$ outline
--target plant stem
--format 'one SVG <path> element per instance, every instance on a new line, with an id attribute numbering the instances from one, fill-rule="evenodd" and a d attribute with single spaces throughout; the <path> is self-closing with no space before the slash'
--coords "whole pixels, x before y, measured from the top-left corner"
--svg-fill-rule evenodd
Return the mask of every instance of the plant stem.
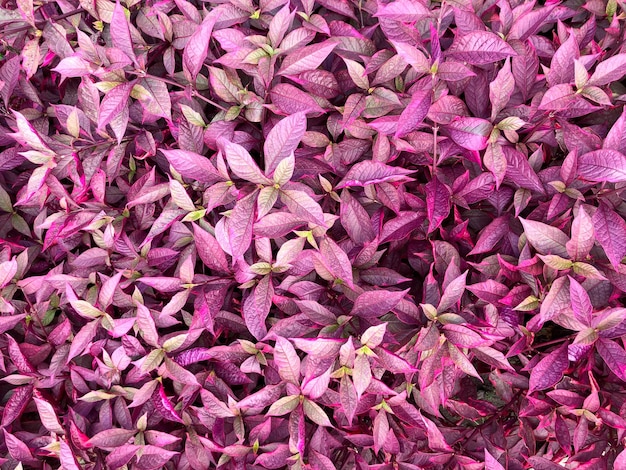
<path id="1" fill-rule="evenodd" d="M 534 349 L 540 348 L 548 346 L 555 344 L 558 344 L 569 340 L 575 336 L 574 334 L 564 337 L 552 340 L 546 342 L 530 346 Z"/>
<path id="2" fill-rule="evenodd" d="M 47 23 L 61 20 L 71 16 L 85 12 L 84 8 L 79 8 L 69 12 L 51 17 L 47 19 L 38 21 L 36 22 L 36 26 L 39 27 Z M 33 26 L 29 24 L 29 25 L 7 30 L 3 31 L 3 35 L 7 36 L 13 34 L 19 33 L 33 28 Z"/>
<path id="3" fill-rule="evenodd" d="M 128 71 L 126 72 L 140 77 L 149 78 L 156 80 L 181 89 L 186 89 L 186 86 L 164 77 L 155 76 L 151 74 L 134 71 Z M 196 90 L 192 90 L 192 95 L 221 110 L 227 113 L 228 109 L 227 108 L 201 94 Z"/>

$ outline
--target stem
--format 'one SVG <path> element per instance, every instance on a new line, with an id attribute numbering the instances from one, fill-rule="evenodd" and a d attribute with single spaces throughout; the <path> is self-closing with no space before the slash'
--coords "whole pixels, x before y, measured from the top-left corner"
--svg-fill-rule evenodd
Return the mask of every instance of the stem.
<path id="1" fill-rule="evenodd" d="M 146 73 L 134 71 L 128 71 L 126 72 L 136 76 L 153 79 L 181 89 L 186 89 L 186 86 L 183 85 L 167 78 L 161 77 Z M 206 97 L 201 94 L 196 90 L 192 90 L 192 95 L 221 110 L 227 113 L 228 109 L 216 102 Z"/>
<path id="2" fill-rule="evenodd" d="M 467 437 L 463 436 L 463 441 L 467 442 L 483 427 L 489 424 L 499 417 L 505 412 L 506 412 L 516 403 L 518 398 L 522 395 L 522 391 L 520 389 L 514 396 L 510 401 L 494 414 L 484 422 L 472 429 Z"/>
<path id="3" fill-rule="evenodd" d="M 196 90 L 192 90 L 192 95 L 221 110 L 225 112 L 229 111 L 228 110 L 227 108 L 215 102 L 201 94 Z M 240 118 L 240 116 L 237 117 Z"/>
<path id="4" fill-rule="evenodd" d="M 437 147 L 438 125 L 433 126 L 433 173 L 434 175 L 437 164 L 437 153 L 438 149 Z"/>
<path id="5" fill-rule="evenodd" d="M 61 20 L 71 16 L 85 12 L 84 8 L 79 8 L 69 12 L 51 17 L 47 19 L 38 21 L 36 22 L 36 26 L 39 27 L 47 23 Z M 3 31 L 3 35 L 7 36 L 13 34 L 19 33 L 33 28 L 32 24 L 20 27 Z"/>
<path id="6" fill-rule="evenodd" d="M 554 344 L 558 344 L 569 340 L 576 336 L 577 335 L 573 334 L 565 337 L 552 340 L 546 342 L 530 346 L 534 349 L 540 348 L 552 345 Z"/>

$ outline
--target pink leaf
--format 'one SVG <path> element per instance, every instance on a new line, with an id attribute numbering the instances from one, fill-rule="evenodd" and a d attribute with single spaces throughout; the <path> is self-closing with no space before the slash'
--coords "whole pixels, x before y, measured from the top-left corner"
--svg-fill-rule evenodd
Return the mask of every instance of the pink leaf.
<path id="1" fill-rule="evenodd" d="M 113 46 L 119 49 L 123 52 L 136 64 L 137 60 L 133 48 L 133 43 L 130 32 L 128 20 L 125 14 L 125 10 L 118 1 L 116 3 L 114 8 L 110 25 L 110 33 Z"/>
<path id="2" fill-rule="evenodd" d="M 163 385 L 159 385 L 159 392 L 153 396 L 153 400 L 155 405 L 156 410 L 167 420 L 183 424 L 184 423 L 179 414 L 175 409 L 168 397 L 166 396 L 165 391 Z"/>
<path id="3" fill-rule="evenodd" d="M 379 3 L 379 5 L 375 17 L 392 19 L 396 21 L 413 22 L 425 17 L 431 16 L 429 9 L 422 3 L 416 0 L 397 0 L 393 2 L 385 4 Z"/>
<path id="4" fill-rule="evenodd" d="M 328 40 L 328 41 L 313 45 L 304 47 L 296 51 L 291 53 L 284 59 L 280 69 L 277 75 L 295 75 L 302 72 L 316 69 L 329 55 L 337 46 L 336 42 Z"/>
<path id="5" fill-rule="evenodd" d="M 274 348 L 274 361 L 278 369 L 279 374 L 284 380 L 297 386 L 300 386 L 300 360 L 291 342 L 286 339 L 279 336 L 276 339 L 276 344 Z"/>
<path id="6" fill-rule="evenodd" d="M 184 177 L 204 183 L 211 184 L 224 179 L 206 157 L 186 150 L 170 149 L 167 150 L 161 149 L 161 153 L 163 153 L 172 167 Z"/>
<path id="7" fill-rule="evenodd" d="M 123 82 L 107 92 L 102 100 L 99 111 L 98 127 L 100 130 L 104 128 L 123 113 L 124 108 L 128 106 L 128 99 L 129 101 L 131 91 L 134 85 L 134 82 Z"/>
<path id="8" fill-rule="evenodd" d="M 233 261 L 237 260 L 246 252 L 250 245 L 252 240 L 252 228 L 255 218 L 256 194 L 252 193 L 237 202 L 230 216 L 227 221 L 227 231 L 230 248 L 230 253 L 233 257 Z"/>
<path id="9" fill-rule="evenodd" d="M 285 204 L 291 213 L 311 223 L 326 227 L 326 224 L 323 211 L 319 204 L 304 191 L 294 190 L 281 190 L 280 195 L 281 201 Z"/>
<path id="10" fill-rule="evenodd" d="M 223 149 L 226 160 L 233 173 L 242 179 L 257 184 L 271 184 L 271 180 L 264 176 L 259 167 L 245 148 L 238 144 L 222 139 L 218 139 L 218 143 Z"/>
<path id="11" fill-rule="evenodd" d="M 282 112 L 288 115 L 299 113 L 314 114 L 324 113 L 324 111 L 313 97 L 292 85 L 286 83 L 282 83 L 273 87 L 270 93 L 272 103 Z"/>
<path id="12" fill-rule="evenodd" d="M 274 293 L 273 285 L 270 276 L 264 276 L 259 282 L 250 295 L 244 301 L 242 310 L 244 320 L 248 329 L 253 336 L 259 340 L 263 339 L 267 334 L 267 328 L 265 322 L 270 310 Z"/>
<path id="13" fill-rule="evenodd" d="M 611 370 L 616 375 L 623 381 L 626 382 L 626 352 L 617 342 L 604 338 L 600 338 L 596 344 L 596 348 L 598 353 L 602 358 Z"/>
<path id="14" fill-rule="evenodd" d="M 438 178 L 435 175 L 430 182 L 425 185 L 428 221 L 429 221 L 428 234 L 439 228 L 450 213 L 451 204 L 449 188 L 444 184 L 440 182 Z"/>
<path id="15" fill-rule="evenodd" d="M 212 31 L 215 24 L 221 13 L 217 8 L 207 15 L 201 24 L 194 32 L 189 39 L 183 53 L 183 66 L 185 74 L 190 81 L 194 81 L 199 73 L 207 56 Z"/>
<path id="16" fill-rule="evenodd" d="M 320 243 L 320 247 L 319 256 L 320 260 L 325 267 L 336 279 L 339 279 L 344 282 L 350 287 L 354 286 L 353 280 L 352 267 L 351 263 L 344 251 L 331 239 L 325 236 Z"/>
<path id="17" fill-rule="evenodd" d="M 571 229 L 571 238 L 566 244 L 566 248 L 568 253 L 573 260 L 584 260 L 594 246 L 595 234 L 594 224 L 591 217 L 587 213 L 581 205 L 578 210 L 577 214 L 574 218 Z"/>
<path id="18" fill-rule="evenodd" d="M 196 250 L 203 263 L 209 268 L 224 273 L 229 273 L 230 271 L 226 257 L 215 238 L 212 235 L 195 224 L 193 224 L 193 231 L 196 243 Z"/>
<path id="19" fill-rule="evenodd" d="M 89 443 L 95 447 L 100 448 L 114 448 L 122 446 L 128 442 L 136 434 L 135 430 L 122 429 L 118 428 L 103 430 L 89 439 Z"/>

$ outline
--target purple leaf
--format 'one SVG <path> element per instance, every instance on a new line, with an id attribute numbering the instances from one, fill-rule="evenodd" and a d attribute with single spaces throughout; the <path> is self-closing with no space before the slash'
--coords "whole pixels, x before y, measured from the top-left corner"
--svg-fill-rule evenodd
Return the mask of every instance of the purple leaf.
<path id="1" fill-rule="evenodd" d="M 626 229 L 626 223 L 623 218 L 604 204 L 600 204 L 593 216 L 592 220 L 595 230 L 596 238 L 597 242 L 601 245 L 612 265 L 617 268 L 621 263 L 622 258 L 626 255 L 626 241 L 622 235 Z"/>
<path id="2" fill-rule="evenodd" d="M 626 156 L 617 151 L 608 149 L 603 149 L 587 153 L 578 157 L 578 176 L 584 180 L 595 182 L 603 182 L 620 183 L 626 181 Z"/>
<path id="3" fill-rule="evenodd" d="M 408 290 L 394 292 L 372 291 L 364 292 L 357 297 L 351 312 L 352 315 L 367 318 L 379 317 L 394 309 L 400 301 L 408 292 Z"/>
<path id="4" fill-rule="evenodd" d="M 531 220 L 527 220 L 520 217 L 519 219 L 523 226 L 525 234 L 529 243 L 541 254 L 554 254 L 563 257 L 567 257 L 566 244 L 571 240 L 561 230 L 541 222 Z"/>
<path id="5" fill-rule="evenodd" d="M 487 146 L 487 140 L 492 130 L 492 126 L 487 120 L 471 117 L 460 117 L 451 121 L 442 128 L 456 144 L 463 148 L 470 150 L 484 150 Z"/>
<path id="6" fill-rule="evenodd" d="M 617 342 L 604 338 L 600 338 L 596 344 L 596 348 L 598 353 L 613 373 L 622 380 L 626 382 L 626 352 Z"/>
<path id="7" fill-rule="evenodd" d="M 465 35 L 456 37 L 453 44 L 448 50 L 448 54 L 461 61 L 467 62 L 473 65 L 481 65 L 494 63 L 512 56 L 518 55 L 506 42 L 501 39 L 496 34 L 484 31 L 474 31 Z"/>
<path id="8" fill-rule="evenodd" d="M 567 353 L 567 345 L 563 345 L 558 348 L 540 360 L 531 370 L 529 386 L 529 393 L 540 390 L 544 390 L 557 384 L 561 379 L 569 364 Z"/>
<path id="9" fill-rule="evenodd" d="M 265 322 L 270 310 L 274 293 L 273 285 L 269 276 L 264 276 L 259 282 L 252 292 L 245 300 L 243 306 L 243 317 L 250 333 L 259 340 L 265 337 L 267 333 L 267 328 Z"/>
<path id="10" fill-rule="evenodd" d="M 626 74 L 626 54 L 617 54 L 601 62 L 597 65 L 594 72 L 589 79 L 589 84 L 597 86 L 603 86 L 619 80 Z"/>
<path id="11" fill-rule="evenodd" d="M 395 135 L 397 137 L 404 137 L 419 126 L 427 115 L 429 111 L 431 103 L 431 92 L 428 90 L 419 90 L 412 95 L 410 102 L 402 112 Z"/>

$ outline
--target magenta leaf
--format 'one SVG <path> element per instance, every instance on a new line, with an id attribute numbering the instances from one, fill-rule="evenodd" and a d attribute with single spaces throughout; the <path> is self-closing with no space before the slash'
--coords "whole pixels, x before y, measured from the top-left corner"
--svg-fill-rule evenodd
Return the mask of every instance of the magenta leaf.
<path id="1" fill-rule="evenodd" d="M 306 115 L 303 113 L 296 113 L 282 120 L 271 129 L 263 145 L 264 153 L 266 174 L 272 174 L 280 162 L 296 150 L 306 130 L 307 126 Z"/>

